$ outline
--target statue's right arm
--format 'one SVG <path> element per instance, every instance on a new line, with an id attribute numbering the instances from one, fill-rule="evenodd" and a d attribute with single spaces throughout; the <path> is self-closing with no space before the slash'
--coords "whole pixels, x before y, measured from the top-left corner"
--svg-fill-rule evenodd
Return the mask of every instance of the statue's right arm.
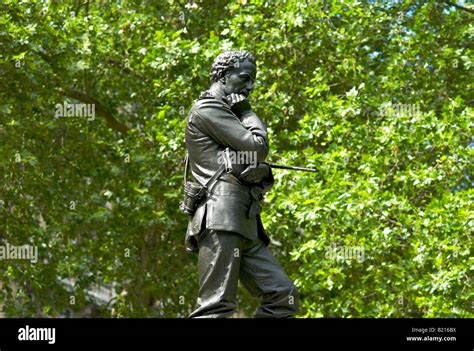
<path id="1" fill-rule="evenodd" d="M 217 143 L 230 148 L 236 151 L 252 151 L 257 153 L 257 162 L 263 162 L 268 154 L 269 148 L 267 131 L 263 128 L 253 128 L 249 130 L 244 127 L 237 116 L 229 109 L 217 103 L 210 103 L 195 110 L 195 116 L 192 123 L 200 130 L 214 139 Z"/>

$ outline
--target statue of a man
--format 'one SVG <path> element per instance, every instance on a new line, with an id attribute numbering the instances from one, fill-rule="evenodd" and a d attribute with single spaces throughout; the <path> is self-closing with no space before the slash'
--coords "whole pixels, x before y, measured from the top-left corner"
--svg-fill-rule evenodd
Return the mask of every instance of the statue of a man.
<path id="1" fill-rule="evenodd" d="M 296 288 L 267 248 L 270 240 L 264 230 L 260 216 L 259 200 L 272 186 L 274 182 L 271 169 L 264 161 L 269 151 L 269 144 L 266 126 L 252 110 L 247 98 L 256 79 L 256 59 L 249 53 L 242 50 L 221 53 L 212 63 L 210 88 L 202 93 L 191 109 L 187 118 L 185 135 L 192 177 L 203 187 L 219 170 L 223 161 L 222 156 L 227 153 L 227 160 L 231 160 L 232 166 L 222 172 L 199 204 L 195 213 L 190 217 L 186 238 L 186 249 L 191 252 L 198 252 L 199 292 L 196 308 L 189 317 L 219 318 L 232 316 L 236 308 L 236 296 L 239 279 L 251 294 L 261 298 L 261 304 L 254 317 L 291 317 L 296 313 L 298 294 Z"/>

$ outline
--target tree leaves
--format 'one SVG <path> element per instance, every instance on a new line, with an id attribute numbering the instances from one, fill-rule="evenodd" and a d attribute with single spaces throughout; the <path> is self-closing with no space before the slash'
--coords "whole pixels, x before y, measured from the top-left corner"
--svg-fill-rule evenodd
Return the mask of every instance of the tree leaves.
<path id="1" fill-rule="evenodd" d="M 4 78 L 0 84 L 0 200 L 0 241 L 41 246 L 38 265 L 0 260 L 1 305 L 6 316 L 58 316 L 68 308 L 78 313 L 93 302 L 86 292 L 95 286 L 113 284 L 117 296 L 99 311 L 102 316 L 137 316 L 185 317 L 194 306 L 197 289 L 196 257 L 185 254 L 183 242 L 187 219 L 178 212 L 184 151 L 184 119 L 193 101 L 208 85 L 211 60 L 223 49 L 246 49 L 257 55 L 258 75 L 251 105 L 269 127 L 271 142 L 270 162 L 316 168 L 320 173 L 308 174 L 275 170 L 276 187 L 266 197 L 262 220 L 277 243 L 272 249 L 298 286 L 302 298 L 301 317 L 472 317 L 469 256 L 473 223 L 472 156 L 472 62 L 471 58 L 472 26 L 466 11 L 435 2 L 389 2 L 383 1 L 319 2 L 309 5 L 302 1 L 273 4 L 257 0 L 231 3 L 205 0 L 182 6 L 179 2 L 159 1 L 139 3 L 80 2 L 71 7 L 66 4 L 4 1 L 0 6 L 0 72 Z M 96 118 L 55 118 L 55 105 L 66 102 L 95 104 Z M 244 293 L 240 301 L 242 310 L 249 316 L 257 303 Z M 66 288 L 63 279 L 76 279 L 73 288 Z"/>

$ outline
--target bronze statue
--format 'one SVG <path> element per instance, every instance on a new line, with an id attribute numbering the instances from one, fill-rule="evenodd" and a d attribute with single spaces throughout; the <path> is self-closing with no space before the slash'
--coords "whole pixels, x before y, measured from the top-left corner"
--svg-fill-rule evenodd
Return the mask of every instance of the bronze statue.
<path id="1" fill-rule="evenodd" d="M 295 287 L 267 247 L 270 241 L 264 229 L 260 216 L 260 202 L 264 193 L 270 190 L 274 181 L 270 165 L 264 162 L 270 149 L 266 126 L 252 110 L 247 98 L 252 89 L 257 74 L 256 59 L 249 53 L 242 50 L 221 53 L 212 63 L 210 88 L 202 93 L 191 109 L 187 117 L 185 135 L 188 154 L 185 181 L 190 168 L 194 182 L 186 182 L 186 194 L 182 209 L 190 215 L 186 238 L 187 251 L 198 253 L 199 282 L 200 286 L 196 309 L 190 314 L 191 318 L 216 318 L 229 317 L 235 312 L 237 287 L 239 279 L 251 294 L 261 298 L 261 304 L 254 317 L 293 317 L 297 309 L 298 294 Z"/>

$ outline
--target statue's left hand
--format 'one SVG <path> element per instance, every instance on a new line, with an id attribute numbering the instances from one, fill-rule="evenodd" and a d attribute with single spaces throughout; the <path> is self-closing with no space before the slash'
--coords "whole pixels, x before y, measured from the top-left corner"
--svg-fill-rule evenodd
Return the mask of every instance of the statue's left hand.
<path id="1" fill-rule="evenodd" d="M 241 173 L 239 179 L 240 179 L 248 183 L 252 183 L 255 184 L 259 183 L 264 179 L 270 174 L 270 168 L 267 164 L 261 163 L 256 167 L 253 167 L 249 166 Z"/>

